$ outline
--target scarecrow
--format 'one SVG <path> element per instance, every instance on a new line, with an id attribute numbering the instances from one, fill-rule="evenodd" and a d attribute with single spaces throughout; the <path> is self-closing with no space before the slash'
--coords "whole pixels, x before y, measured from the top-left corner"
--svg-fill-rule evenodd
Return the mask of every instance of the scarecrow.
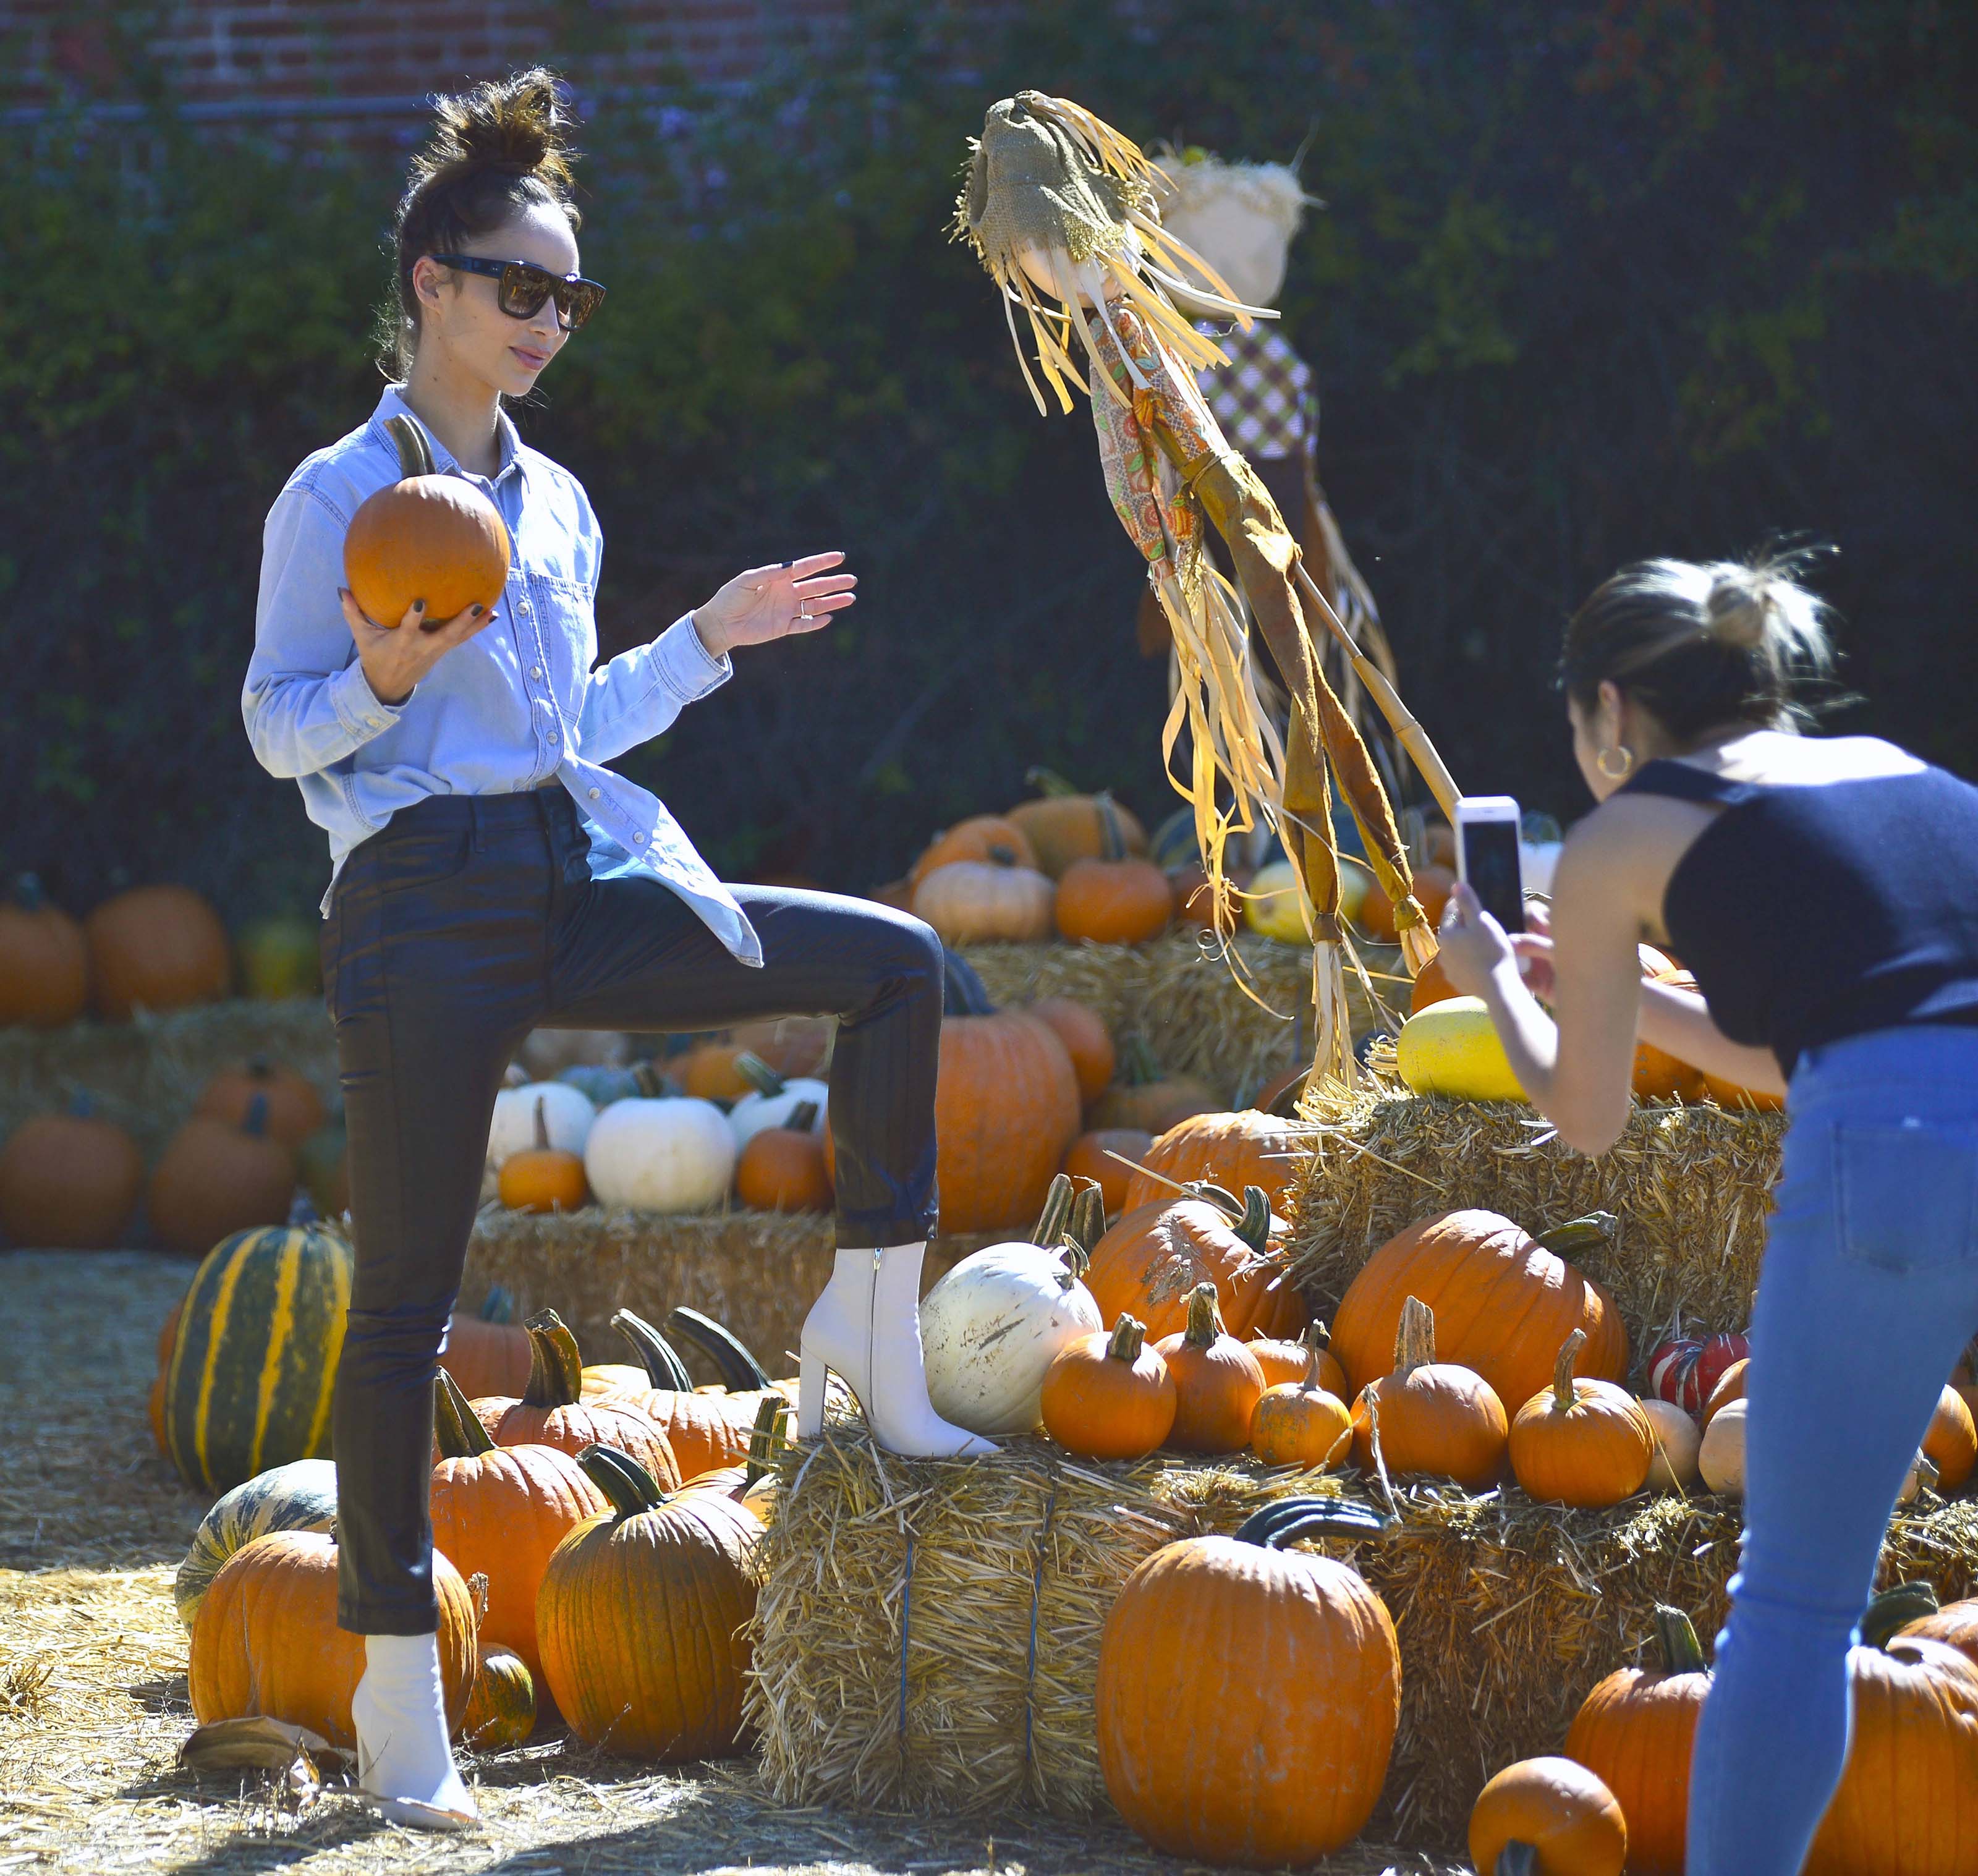
<path id="1" fill-rule="evenodd" d="M 1190 806 L 1221 936 L 1233 935 L 1235 894 L 1223 866 L 1226 844 L 1265 821 L 1278 832 L 1298 878 L 1301 909 L 1314 944 L 1315 1077 L 1349 1084 L 1358 1077 L 1345 1001 L 1338 864 L 1332 828 L 1331 784 L 1335 778 L 1379 882 L 1391 902 L 1406 968 L 1415 974 L 1436 951 L 1390 804 L 1361 735 L 1326 679 L 1307 613 L 1331 634 L 1448 812 L 1456 792 L 1427 737 L 1302 566 L 1301 550 L 1252 465 L 1230 445 L 1199 389 L 1196 374 L 1231 361 L 1178 306 L 1177 297 L 1249 330 L 1274 311 L 1239 301 L 1216 269 L 1162 225 L 1154 190 L 1172 187 L 1136 145 L 1072 101 L 1027 91 L 992 106 L 973 151 L 954 222 L 998 286 L 1023 376 L 1041 413 L 1049 409 L 1014 323 L 1023 309 L 1040 374 L 1063 413 L 1072 409 L 1073 383 L 1090 395 L 1110 500 L 1146 563 L 1150 587 L 1171 633 L 1179 682 L 1162 737 L 1169 779 Z M 1264 704 L 1242 610 L 1246 600 L 1289 699 L 1288 731 L 1281 736 Z M 1236 585 L 1219 572 L 1206 552 L 1208 521 L 1228 548 Z M 1184 726 L 1190 733 L 1187 778 L 1176 774 L 1175 747 Z M 1081 370 L 1070 349 L 1076 336 L 1087 362 Z"/>

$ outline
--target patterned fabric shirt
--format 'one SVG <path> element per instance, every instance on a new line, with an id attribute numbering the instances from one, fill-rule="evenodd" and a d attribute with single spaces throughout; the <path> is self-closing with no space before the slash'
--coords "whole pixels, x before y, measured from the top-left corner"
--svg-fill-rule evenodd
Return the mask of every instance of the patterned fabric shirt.
<path id="1" fill-rule="evenodd" d="M 1203 321 L 1197 329 L 1216 339 L 1232 359 L 1229 366 L 1207 369 L 1199 374 L 1199 383 L 1231 447 L 1247 458 L 1297 457 L 1309 454 L 1316 443 L 1317 411 L 1312 372 L 1284 337 L 1276 322 L 1255 321 L 1249 333 Z"/>

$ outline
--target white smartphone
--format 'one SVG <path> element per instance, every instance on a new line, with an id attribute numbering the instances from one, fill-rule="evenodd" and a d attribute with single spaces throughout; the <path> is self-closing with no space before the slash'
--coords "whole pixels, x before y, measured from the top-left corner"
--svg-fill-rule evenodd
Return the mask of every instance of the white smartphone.
<path id="1" fill-rule="evenodd" d="M 1457 802 L 1454 826 L 1458 876 L 1475 892 L 1481 905 L 1508 933 L 1524 930 L 1520 843 L 1520 812 L 1516 799 L 1508 796 L 1460 797 Z"/>

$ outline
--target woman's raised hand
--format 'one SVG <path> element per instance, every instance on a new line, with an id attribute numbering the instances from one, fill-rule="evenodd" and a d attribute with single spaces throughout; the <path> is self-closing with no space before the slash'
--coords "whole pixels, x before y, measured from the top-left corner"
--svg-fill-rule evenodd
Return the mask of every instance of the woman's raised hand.
<path id="1" fill-rule="evenodd" d="M 428 624 L 425 619 L 422 601 L 415 602 L 396 627 L 379 626 L 362 611 L 349 588 L 339 588 L 342 612 L 357 647 L 367 681 L 380 703 L 395 707 L 406 700 L 415 687 L 445 653 L 481 631 L 495 616 L 495 608 L 478 605 L 465 609 L 445 621 Z"/>
<path id="2" fill-rule="evenodd" d="M 855 601 L 856 575 L 833 572 L 845 559 L 842 552 L 832 551 L 774 566 L 752 568 L 736 576 L 693 614 L 696 630 L 711 655 L 719 657 L 736 646 L 763 643 L 791 634 L 820 629 L 834 613 L 848 608 Z"/>

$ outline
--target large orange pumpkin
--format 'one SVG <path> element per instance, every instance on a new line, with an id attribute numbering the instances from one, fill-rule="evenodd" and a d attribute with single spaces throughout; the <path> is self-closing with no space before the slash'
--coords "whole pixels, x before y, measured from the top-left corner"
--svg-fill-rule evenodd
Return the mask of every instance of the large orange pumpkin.
<path id="1" fill-rule="evenodd" d="M 755 1515 L 722 1491 L 689 1489 L 666 1498 L 647 1474 L 620 1454 L 594 1447 L 582 1463 L 610 1509 L 569 1534 L 547 1562 L 537 1610 L 545 1682 L 573 1733 L 590 1745 L 667 1763 L 729 1755 L 739 1747 L 759 1577 L 756 1554 L 762 1527 Z"/>
<path id="2" fill-rule="evenodd" d="M 143 1159 L 134 1141 L 115 1123 L 84 1112 L 34 1117 L 20 1123 L 0 1150 L 0 1231 L 17 1247 L 106 1249 L 117 1244 L 131 1216 L 144 1183 Z"/>
<path id="3" fill-rule="evenodd" d="M 223 1070 L 208 1083 L 195 1108 L 195 1113 L 220 1120 L 237 1128 L 246 1126 L 256 1094 L 265 1097 L 266 1134 L 293 1149 L 299 1149 L 323 1127 L 326 1117 L 322 1100 L 309 1080 L 290 1067 L 274 1063 L 267 1054 L 257 1053 L 240 1064 Z"/>
<path id="4" fill-rule="evenodd" d="M 1052 771 L 1034 766 L 1025 779 L 1044 791 L 1041 799 L 1022 802 L 1008 810 L 1004 819 L 1027 835 L 1034 854 L 1034 864 L 1052 878 L 1058 878 L 1079 859 L 1146 855 L 1149 849 L 1148 837 L 1140 821 L 1106 791 L 1083 795 Z"/>
<path id="5" fill-rule="evenodd" d="M 399 457 L 401 478 L 370 494 L 352 516 L 343 544 L 345 580 L 360 610 L 376 625 L 395 629 L 415 601 L 425 601 L 424 627 L 432 630 L 474 604 L 492 606 L 505 588 L 511 564 L 511 544 L 506 526 L 490 498 L 465 476 L 438 474 L 424 429 L 410 417 L 399 415 L 386 420 Z"/>
<path id="6" fill-rule="evenodd" d="M 1021 1011 L 997 1011 L 974 972 L 949 953 L 948 1012 L 941 1025 L 935 1100 L 937 1170 L 942 1229 L 955 1234 L 1028 1224 L 1037 1216 L 1070 1143 L 1080 1131 L 1080 1105 L 1075 1070 L 1063 1043 L 1047 1024 Z"/>
<path id="7" fill-rule="evenodd" d="M 1173 1195 L 1173 1185 L 1203 1179 L 1235 1193 L 1255 1184 L 1264 1189 L 1273 1212 L 1283 1210 L 1298 1179 L 1303 1156 L 1300 1124 L 1255 1109 L 1199 1113 L 1183 1119 L 1159 1136 L 1143 1162 L 1146 1170 L 1132 1176 L 1125 1200 L 1129 1209 Z"/>
<path id="8" fill-rule="evenodd" d="M 1593 1773 L 1567 1758 L 1542 1757 L 1517 1762 L 1494 1775 L 1479 1794 L 1468 1823 L 1468 1847 L 1473 1867 L 1482 1876 L 1511 1876 L 1521 1868 L 1527 1876 L 1622 1876 L 1629 1837 L 1622 1810 L 1613 1795 Z M 1521 1847 L 1529 1855 L 1522 1860 L 1516 1854 Z"/>
<path id="9" fill-rule="evenodd" d="M 1556 1228 L 1536 1239 L 1507 1218 L 1485 1210 L 1461 1210 L 1437 1214 L 1410 1226 L 1378 1250 L 1349 1284 L 1332 1324 L 1332 1345 L 1355 1389 L 1386 1371 L 1405 1297 L 1417 1295 L 1434 1310 L 1442 1358 L 1476 1369 L 1503 1401 L 1522 1404 L 1550 1381 L 1560 1345 L 1576 1328 L 1587 1333 L 1578 1371 L 1590 1378 L 1621 1381 L 1629 1370 L 1626 1331 L 1611 1295 L 1565 1260 L 1609 1239 L 1614 1221 L 1603 1214 Z"/>
<path id="10" fill-rule="evenodd" d="M 1707 1090 L 1705 1077 L 1697 1069 L 1646 1041 L 1637 1043 L 1632 1078 L 1632 1092 L 1639 1100 L 1693 1102 L 1702 1099 Z M 1692 974 L 1666 964 L 1647 974 L 1649 981 L 1693 991 L 1698 988 Z"/>
<path id="11" fill-rule="evenodd" d="M 1250 1186 L 1242 1203 L 1219 1187 L 1199 1183 L 1182 1196 L 1156 1201 L 1126 1211 L 1095 1246 L 1083 1280 L 1106 1321 L 1126 1312 L 1144 1322 L 1154 1341 L 1186 1327 L 1188 1294 L 1203 1281 L 1215 1285 L 1230 1330 L 1240 1339 L 1295 1338 L 1303 1329 L 1309 1314 L 1282 1256 L 1282 1220 L 1273 1217 L 1260 1187 Z"/>
<path id="12" fill-rule="evenodd" d="M 1103 1020 L 1090 1007 L 1068 997 L 1056 996 L 1041 999 L 1027 1007 L 1028 1013 L 1050 1027 L 1064 1044 L 1073 1063 L 1082 1103 L 1093 1102 L 1110 1084 L 1116 1064 L 1116 1053 L 1113 1039 Z"/>
<path id="13" fill-rule="evenodd" d="M 297 1181 L 294 1152 L 266 1134 L 266 1097 L 256 1096 L 243 1125 L 197 1115 L 185 1122 L 167 1146 L 152 1171 L 148 1189 L 148 1213 L 152 1229 L 167 1247 L 188 1256 L 202 1256 L 234 1232 L 283 1223 L 288 1217 Z"/>
<path id="14" fill-rule="evenodd" d="M 232 984 L 232 958 L 225 929 L 210 903 L 183 885 L 162 885 L 131 888 L 101 903 L 84 920 L 94 1002 L 98 1014 L 107 1021 L 127 1021 L 138 1007 L 155 1014 L 224 998 Z"/>
<path id="15" fill-rule="evenodd" d="M 36 876 L 24 873 L 0 904 L 0 1025 L 18 1024 L 48 1029 L 67 1024 L 81 1014 L 88 998 L 88 954 L 81 926 L 48 900 Z"/>
<path id="16" fill-rule="evenodd" d="M 1382 1521 L 1367 1510 L 1321 1498 L 1288 1498 L 1259 1510 L 1233 1537 L 1201 1536 L 1166 1546 L 1140 1563 L 1120 1590 L 1101 1634 L 1095 1694 L 1097 1748 L 1106 1792 L 1129 1825 L 1156 1848 L 1200 1861 L 1266 1869 L 1304 1866 L 1350 1842 L 1366 1825 L 1384 1785 L 1400 1707 L 1401 1666 L 1393 1624 L 1381 1599 L 1345 1563 L 1278 1547 L 1305 1535 L 1372 1535 Z"/>
<path id="17" fill-rule="evenodd" d="M 1504 1464 L 1508 1429 L 1503 1405 L 1487 1382 L 1471 1368 L 1437 1360 L 1434 1314 L 1417 1299 L 1407 1298 L 1398 1327 L 1391 1371 L 1367 1385 L 1354 1401 L 1351 1414 L 1354 1459 L 1364 1470 L 1375 1471 L 1377 1438 L 1380 1464 L 1391 1474 L 1447 1477 L 1474 1492 L 1495 1484 Z"/>
<path id="18" fill-rule="evenodd" d="M 1709 1686 L 1710 1676 L 1689 1618 L 1679 1610 L 1660 1606 L 1654 1618 L 1660 1666 L 1619 1669 L 1602 1680 L 1587 1694 L 1568 1731 L 1564 1754 L 1596 1775 L 1612 1792 L 1627 1820 L 1630 1876 L 1683 1876 L 1691 1755 L 1695 1729 Z"/>
<path id="19" fill-rule="evenodd" d="M 908 877 L 916 888 L 929 872 L 957 862 L 972 862 L 1038 871 L 1037 857 L 1028 839 L 1017 826 L 1002 817 L 984 815 L 970 817 L 937 835 L 915 860 Z"/>
<path id="20" fill-rule="evenodd" d="M 346 1750 L 356 1747 L 350 1701 L 366 1666 L 365 1639 L 337 1623 L 338 1551 L 334 1536 L 321 1531 L 275 1530 L 252 1539 L 227 1560 L 214 1576 L 193 1619 L 187 1689 L 198 1724 L 260 1715 L 303 1726 Z M 449 1557 L 435 1551 L 432 1577 L 439 1605 L 438 1643 L 445 1709 L 450 1732 L 458 1732 L 465 1716 L 477 1662 L 475 1613 L 467 1584 Z"/>

